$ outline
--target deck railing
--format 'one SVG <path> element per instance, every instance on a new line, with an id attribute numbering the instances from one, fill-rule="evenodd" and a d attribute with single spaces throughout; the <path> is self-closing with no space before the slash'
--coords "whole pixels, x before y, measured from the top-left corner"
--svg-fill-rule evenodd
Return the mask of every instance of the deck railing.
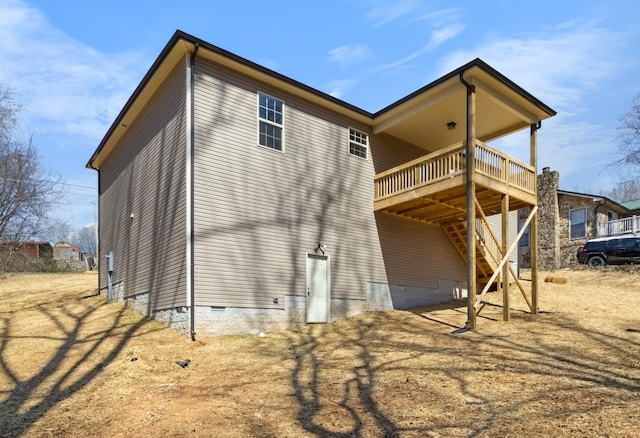
<path id="1" fill-rule="evenodd" d="M 466 165 L 465 147 L 463 142 L 459 142 L 436 152 L 424 156 L 380 173 L 375 178 L 375 199 L 378 200 L 412 190 L 465 173 Z M 535 171 L 532 167 L 510 157 L 490 147 L 483 142 L 477 141 L 475 151 L 475 171 L 500 183 L 518 188 L 535 195 Z"/>
<path id="2" fill-rule="evenodd" d="M 600 223 L 598 227 L 598 236 L 602 237 L 618 235 L 628 233 L 640 233 L 640 216 L 635 216 Z"/>

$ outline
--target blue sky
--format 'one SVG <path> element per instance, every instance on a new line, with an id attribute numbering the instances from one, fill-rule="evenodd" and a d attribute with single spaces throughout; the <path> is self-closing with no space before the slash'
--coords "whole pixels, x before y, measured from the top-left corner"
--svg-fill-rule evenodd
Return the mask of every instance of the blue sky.
<path id="1" fill-rule="evenodd" d="M 636 0 L 620 1 L 437 1 L 415 0 L 234 1 L 0 0 L 0 85 L 13 89 L 16 101 L 26 107 L 20 118 L 23 136 L 33 135 L 46 170 L 64 177 L 69 194 L 57 214 L 76 228 L 92 224 L 96 191 L 85 187 L 97 187 L 97 173 L 83 167 L 125 102 L 175 30 L 179 29 L 373 113 L 478 56 L 558 112 L 557 116 L 544 122 L 539 135 L 539 169 L 548 166 L 560 172 L 562 189 L 597 194 L 634 175 L 604 168 L 615 157 L 618 116 L 630 108 L 632 96 L 640 92 L 640 4 Z M 501 140 L 494 146 L 528 162 L 528 137 L 525 133 Z"/>

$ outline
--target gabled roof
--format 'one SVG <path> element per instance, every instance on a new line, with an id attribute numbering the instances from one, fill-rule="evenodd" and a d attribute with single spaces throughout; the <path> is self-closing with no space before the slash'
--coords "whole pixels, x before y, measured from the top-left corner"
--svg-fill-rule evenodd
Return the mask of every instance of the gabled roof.
<path id="1" fill-rule="evenodd" d="M 602 202 L 612 206 L 616 207 L 620 210 L 625 211 L 629 211 L 633 210 L 626 206 L 625 203 L 619 203 L 605 196 L 576 192 L 561 190 L 557 190 L 557 193 L 566 195 L 587 198 L 591 198 L 595 202 Z"/>
<path id="2" fill-rule="evenodd" d="M 53 246 L 68 246 L 72 251 L 80 253 L 81 251 L 81 249 L 75 245 L 72 244 L 68 242 L 62 241 L 58 242 Z"/>
<path id="3" fill-rule="evenodd" d="M 481 141 L 488 141 L 514 131 L 528 127 L 556 114 L 556 112 L 481 60 L 476 59 L 406 96 L 375 113 L 371 113 L 309 86 L 178 30 L 169 41 L 126 103 L 87 163 L 87 167 L 99 169 L 104 159 L 118 142 L 157 91 L 164 80 L 178 62 L 184 62 L 184 56 L 197 50 L 198 59 L 203 58 L 270 85 L 355 120 L 370 125 L 375 133 L 385 132 L 429 150 L 452 144 L 464 138 L 466 90 L 465 83 L 476 86 L 479 109 L 477 135 Z M 447 123 L 453 122 L 462 128 L 455 130 L 447 129 Z"/>
<path id="4" fill-rule="evenodd" d="M 623 205 L 623 206 L 630 210 L 640 210 L 640 199 L 636 199 L 638 200 L 627 201 L 620 204 Z"/>

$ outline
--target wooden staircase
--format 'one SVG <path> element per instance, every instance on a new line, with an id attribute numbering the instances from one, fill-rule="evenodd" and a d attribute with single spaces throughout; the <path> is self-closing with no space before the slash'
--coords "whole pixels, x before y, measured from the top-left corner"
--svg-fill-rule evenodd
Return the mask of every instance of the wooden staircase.
<path id="1" fill-rule="evenodd" d="M 501 254 L 498 243 L 489 229 L 489 225 L 484 220 L 478 219 L 476 227 L 476 265 L 477 281 L 480 283 L 487 283 L 496 270 L 499 264 L 501 258 Z M 452 243 L 454 247 L 464 261 L 467 262 L 467 225 L 466 221 L 455 221 L 441 224 L 441 228 Z"/>

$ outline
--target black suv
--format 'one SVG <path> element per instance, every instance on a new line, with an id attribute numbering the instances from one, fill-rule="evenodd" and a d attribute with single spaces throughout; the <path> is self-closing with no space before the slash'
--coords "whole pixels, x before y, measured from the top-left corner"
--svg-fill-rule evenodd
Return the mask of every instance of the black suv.
<path id="1" fill-rule="evenodd" d="M 632 235 L 616 236 L 592 239 L 586 242 L 585 246 L 578 249 L 577 254 L 577 259 L 579 263 L 586 264 L 591 267 L 601 266 L 609 264 L 640 263 L 640 236 Z"/>

